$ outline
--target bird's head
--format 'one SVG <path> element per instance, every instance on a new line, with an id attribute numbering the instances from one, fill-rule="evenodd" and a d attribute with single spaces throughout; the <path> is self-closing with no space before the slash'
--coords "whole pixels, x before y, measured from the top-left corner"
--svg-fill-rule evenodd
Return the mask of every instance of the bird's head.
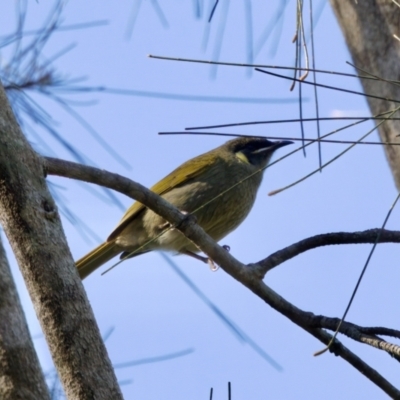
<path id="1" fill-rule="evenodd" d="M 264 168 L 269 162 L 273 153 L 279 148 L 294 143 L 290 141 L 271 141 L 263 138 L 249 137 L 243 137 L 234 139 L 227 142 L 222 146 L 235 155 L 240 161 L 254 166 L 258 168 Z"/>

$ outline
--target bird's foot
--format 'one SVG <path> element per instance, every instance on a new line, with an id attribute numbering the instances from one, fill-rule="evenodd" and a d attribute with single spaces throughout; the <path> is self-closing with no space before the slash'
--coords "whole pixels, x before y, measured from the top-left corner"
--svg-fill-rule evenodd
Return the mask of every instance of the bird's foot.
<path id="1" fill-rule="evenodd" d="M 207 262 L 211 270 L 212 271 L 214 272 L 218 270 L 219 268 L 219 267 L 211 258 L 207 258 Z M 230 246 L 228 245 L 222 245 L 222 248 L 226 250 L 228 253 L 230 250 Z"/>
<path id="2" fill-rule="evenodd" d="M 181 253 L 184 254 L 194 258 L 205 263 L 209 265 L 210 268 L 213 272 L 218 270 L 219 268 L 214 262 L 211 258 L 201 256 L 197 254 L 190 251 L 185 251 Z"/>
<path id="3" fill-rule="evenodd" d="M 193 252 L 189 251 L 183 251 L 182 254 L 184 254 L 196 259 L 205 263 L 208 263 L 208 258 L 206 257 L 201 256 Z"/>
<path id="4" fill-rule="evenodd" d="M 160 230 L 168 229 L 168 228 L 172 230 L 176 229 L 173 227 L 172 226 L 169 222 L 165 222 L 165 223 L 159 225 L 158 228 Z M 189 214 L 189 213 L 185 211 L 181 211 L 181 213 L 185 215 Z"/>
<path id="5" fill-rule="evenodd" d="M 158 229 L 161 230 L 163 230 L 171 227 L 171 224 L 169 222 L 165 222 L 165 223 L 158 225 Z"/>
<path id="6" fill-rule="evenodd" d="M 216 264 L 214 262 L 211 258 L 207 258 L 207 264 L 208 264 L 210 269 L 212 272 L 216 272 L 219 268 L 220 267 Z"/>
<path id="7" fill-rule="evenodd" d="M 201 256 L 195 253 L 188 251 L 186 251 L 182 253 L 189 256 L 208 264 L 212 272 L 218 271 L 219 267 L 211 258 Z M 230 246 L 226 245 L 223 245 L 222 248 L 229 252 L 230 250 Z"/>

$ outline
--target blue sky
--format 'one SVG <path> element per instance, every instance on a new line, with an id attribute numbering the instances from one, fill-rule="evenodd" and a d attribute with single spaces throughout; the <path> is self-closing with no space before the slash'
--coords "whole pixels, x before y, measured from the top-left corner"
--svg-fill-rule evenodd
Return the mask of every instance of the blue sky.
<path id="1" fill-rule="evenodd" d="M 69 99 L 91 102 L 74 108 L 130 166 L 120 163 L 73 118 L 53 102 L 41 95 L 31 94 L 53 118 L 60 133 L 93 164 L 150 186 L 184 161 L 223 143 L 224 138 L 205 136 L 158 136 L 159 131 L 180 131 L 186 127 L 239 122 L 299 118 L 298 91 L 289 92 L 290 82 L 242 68 L 219 67 L 148 59 L 149 54 L 209 60 L 216 57 L 220 45 L 219 60 L 238 62 L 248 61 L 245 17 L 246 4 L 252 3 L 253 40 L 256 44 L 281 2 L 220 2 L 211 25 L 207 28 L 206 17 L 196 18 L 193 2 L 176 1 L 161 5 L 165 19 L 161 18 L 151 2 L 142 1 L 131 37 L 126 37 L 130 16 L 138 1 L 107 1 L 66 2 L 62 18 L 65 25 L 106 19 L 109 24 L 88 29 L 56 32 L 42 53 L 49 58 L 73 42 L 77 46 L 54 62 L 56 70 L 65 77 L 85 77 L 84 85 L 136 91 L 134 95 L 96 93 L 67 95 Z M 98 271 L 85 280 L 84 284 L 102 332 L 116 328 L 106 343 L 111 361 L 115 364 L 194 349 L 192 353 L 176 359 L 116 370 L 120 381 L 134 380 L 121 386 L 126 399 L 208 399 L 210 387 L 214 387 L 214 399 L 227 399 L 227 381 L 231 382 L 234 399 L 349 398 L 385 398 L 383 393 L 344 361 L 330 354 L 315 358 L 312 354 L 324 346 L 269 307 L 221 270 L 214 272 L 195 260 L 181 256 L 171 258 L 204 294 L 284 368 L 278 372 L 248 345 L 241 343 L 221 321 L 182 280 L 158 253 L 150 253 L 124 263 L 103 277 Z M 241 226 L 220 243 L 230 245 L 232 254 L 244 263 L 256 262 L 275 251 L 301 239 L 320 233 L 363 230 L 380 226 L 397 193 L 381 146 L 358 146 L 319 173 L 298 185 L 271 198 L 267 194 L 300 178 L 318 167 L 318 153 L 315 145 L 308 148 L 306 158 L 299 152 L 268 169 L 251 214 Z M 278 267 L 267 275 L 265 282 L 285 298 L 304 310 L 333 317 L 341 317 L 370 249 L 369 245 L 325 247 L 308 252 Z M 378 247 L 348 317 L 349 321 L 364 325 L 397 328 L 399 271 L 393 261 L 398 259 L 398 247 L 387 244 Z M 122 209 L 93 195 L 83 184 L 57 178 L 50 178 L 60 189 L 65 205 L 103 241 L 122 217 Z M 321 12 L 315 32 L 316 68 L 352 72 L 346 62 L 351 59 L 330 7 L 315 1 L 315 13 Z M 291 66 L 294 62 L 295 1 L 287 4 L 281 26 L 277 25 L 255 59 L 256 63 Z M 319 89 L 320 116 L 364 116 L 370 113 L 363 97 Z M 384 353 L 339 337 L 347 345 L 395 385 L 399 382 L 391 358 Z M 286 137 L 300 137 L 299 123 L 252 126 L 219 131 Z M 64 218 L 64 227 L 73 256 L 78 259 L 98 243 L 94 238 L 87 240 Z M 13 269 L 32 334 L 36 337 L 40 329 L 16 264 L 9 250 Z M 45 2 L 29 2 L 27 29 L 39 28 L 49 9 Z M 72 159 L 71 154 L 38 126 L 32 125 L 58 157 Z M 320 82 L 361 91 L 359 83 L 351 78 L 319 76 Z M 5 34 L 14 31 L 14 7 L 3 4 L 0 22 Z M 339 139 L 355 140 L 373 127 L 368 123 L 335 136 Z M 315 117 L 312 88 L 304 87 L 304 117 Z M 43 338 L 34 340 L 45 370 L 51 370 L 51 361 Z M 322 157 L 326 162 L 344 149 L 344 145 L 323 144 Z M 321 122 L 321 133 L 327 133 L 345 124 L 340 122 Z M 153 97 L 154 92 L 187 96 L 181 100 Z M 395 230 L 400 211 L 395 209 L 387 228 Z M 316 137 L 315 123 L 305 125 L 306 137 Z M 39 152 L 50 154 L 31 134 L 30 139 Z M 117 193 L 122 207 L 128 207 L 132 201 Z M 221 101 L 222 97 L 251 99 L 243 102 Z M 6 63 L 9 50 L 5 48 L 0 63 Z M 199 96 L 215 97 L 217 101 L 202 101 Z M 228 13 L 221 41 L 224 12 Z M 210 33 L 206 47 L 204 37 L 208 28 Z M 212 2 L 200 2 L 208 10 Z M 290 148 L 283 148 L 278 156 L 286 154 Z M 374 132 L 368 139 L 378 140 Z"/>

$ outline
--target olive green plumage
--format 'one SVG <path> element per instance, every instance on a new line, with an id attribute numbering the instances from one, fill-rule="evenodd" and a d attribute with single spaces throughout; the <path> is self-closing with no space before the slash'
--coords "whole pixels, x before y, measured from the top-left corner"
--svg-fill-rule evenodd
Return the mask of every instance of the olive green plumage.
<path id="1" fill-rule="evenodd" d="M 218 241 L 239 226 L 249 213 L 254 203 L 258 189 L 262 180 L 262 171 L 256 172 L 267 165 L 274 151 L 292 142 L 287 141 L 273 142 L 260 138 L 245 137 L 232 140 L 215 149 L 191 159 L 184 163 L 152 187 L 152 191 L 160 195 L 183 212 L 192 213 L 196 216 L 198 224 L 212 237 Z M 127 211 L 118 225 L 105 242 L 76 262 L 79 273 L 82 279 L 106 262 L 121 253 L 121 257 L 128 255 L 144 245 L 134 256 L 153 250 L 167 250 L 189 255 L 198 252 L 197 248 L 176 229 L 169 230 L 153 241 L 150 241 L 161 233 L 168 225 L 165 220 L 136 201 Z"/>

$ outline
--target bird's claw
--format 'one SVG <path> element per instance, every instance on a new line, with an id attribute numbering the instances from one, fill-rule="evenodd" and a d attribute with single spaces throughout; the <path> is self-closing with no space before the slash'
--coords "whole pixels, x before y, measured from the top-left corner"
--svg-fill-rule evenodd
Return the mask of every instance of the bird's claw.
<path id="1" fill-rule="evenodd" d="M 173 227 L 172 226 L 169 222 L 165 222 L 165 223 L 159 225 L 158 228 L 159 230 L 163 230 L 169 228 L 172 230 L 176 229 Z M 181 213 L 185 215 L 189 214 L 189 213 L 185 211 L 181 211 Z"/>
<path id="2" fill-rule="evenodd" d="M 209 259 L 208 257 L 207 262 L 212 272 L 214 272 L 218 270 L 219 268 L 219 266 L 215 264 L 215 263 L 210 257 Z M 230 246 L 228 245 L 222 245 L 222 248 L 226 250 L 228 252 L 230 252 Z"/>
<path id="3" fill-rule="evenodd" d="M 209 265 L 210 269 L 212 272 L 216 272 L 219 268 L 219 266 L 215 264 L 213 260 L 210 258 L 207 259 L 207 264 Z"/>

